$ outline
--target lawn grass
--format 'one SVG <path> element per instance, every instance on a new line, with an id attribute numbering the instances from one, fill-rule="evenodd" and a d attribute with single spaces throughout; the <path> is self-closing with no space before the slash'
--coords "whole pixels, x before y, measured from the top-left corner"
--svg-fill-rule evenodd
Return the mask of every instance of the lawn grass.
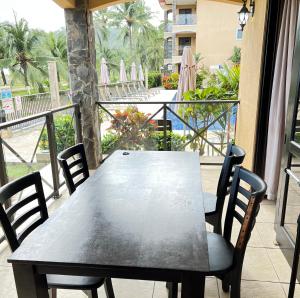
<path id="1" fill-rule="evenodd" d="M 45 164 L 36 163 L 32 164 L 32 168 L 30 169 L 26 164 L 22 163 L 7 163 L 6 165 L 7 173 L 9 181 L 11 181 L 26 175 L 34 171 L 40 170 L 44 165 Z"/>

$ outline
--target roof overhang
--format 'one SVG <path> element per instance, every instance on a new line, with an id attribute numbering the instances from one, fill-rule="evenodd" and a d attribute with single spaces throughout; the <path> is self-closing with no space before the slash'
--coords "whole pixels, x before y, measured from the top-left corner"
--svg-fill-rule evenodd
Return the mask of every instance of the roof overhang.
<path id="1" fill-rule="evenodd" d="M 91 10 L 95 10 L 105 8 L 109 6 L 126 2 L 126 0 L 89 0 L 89 4 L 88 8 Z M 76 8 L 76 0 L 52 0 L 56 3 L 62 8 L 65 9 L 72 8 Z"/>

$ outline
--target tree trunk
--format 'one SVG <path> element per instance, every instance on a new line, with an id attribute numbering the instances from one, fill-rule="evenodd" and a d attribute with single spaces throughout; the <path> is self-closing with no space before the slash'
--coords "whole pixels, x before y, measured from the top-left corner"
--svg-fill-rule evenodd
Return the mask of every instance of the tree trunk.
<path id="1" fill-rule="evenodd" d="M 23 70 L 24 81 L 25 83 L 25 87 L 28 87 L 29 86 L 28 77 L 28 72 L 27 65 L 26 63 L 21 66 Z"/>
<path id="2" fill-rule="evenodd" d="M 7 82 L 5 74 L 3 69 L 1 67 L 0 73 L 1 71 L 1 75 L 3 82 L 4 85 L 7 85 Z"/>

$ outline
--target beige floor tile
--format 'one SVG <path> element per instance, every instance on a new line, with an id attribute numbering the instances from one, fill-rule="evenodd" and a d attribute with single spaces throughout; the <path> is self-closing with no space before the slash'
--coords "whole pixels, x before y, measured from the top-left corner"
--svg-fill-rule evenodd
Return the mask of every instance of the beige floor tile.
<path id="1" fill-rule="evenodd" d="M 298 284 L 296 284 L 294 294 L 294 298 L 300 298 L 300 285 Z M 284 290 L 284 291 L 288 297 L 289 288 L 289 284 L 281 284 Z"/>
<path id="2" fill-rule="evenodd" d="M 164 298 L 168 297 L 168 292 L 166 287 L 166 283 L 164 282 L 155 282 L 153 296 L 153 298 Z"/>
<path id="3" fill-rule="evenodd" d="M 276 238 L 276 233 L 274 229 L 274 224 L 272 223 L 263 223 L 260 222 L 256 223 L 255 227 L 258 232 L 260 238 L 261 244 L 262 242 L 263 247 L 270 248 L 279 248 L 278 245 L 275 244 Z"/>
<path id="4" fill-rule="evenodd" d="M 273 204 L 265 204 L 261 205 L 261 207 L 259 213 L 257 217 L 257 222 L 270 223 L 274 223 L 275 219 L 275 215 L 276 209 L 275 203 Z"/>
<path id="5" fill-rule="evenodd" d="M 241 298 L 286 298 L 286 296 L 282 287 L 280 283 L 265 282 L 255 281 L 250 281 L 242 280 L 241 287 Z M 219 291 L 220 294 L 220 298 L 228 298 L 230 297 L 229 293 L 223 293 L 221 283 L 222 282 L 218 281 Z"/>
<path id="6" fill-rule="evenodd" d="M 277 282 L 279 282 L 279 280 L 265 248 L 260 248 L 248 247 L 246 251 L 243 268 L 242 278 L 246 280 Z"/>
<path id="7" fill-rule="evenodd" d="M 0 266 L 0 297 L 3 298 L 17 298 L 17 294 L 15 286 L 14 278 L 12 269 L 8 267 Z"/>
<path id="8" fill-rule="evenodd" d="M 282 251 L 284 251 L 285 254 L 289 254 L 291 258 L 292 258 L 294 251 L 290 249 L 267 249 L 267 252 L 279 278 L 280 282 L 289 282 L 290 279 L 291 269 Z"/>
<path id="9" fill-rule="evenodd" d="M 4 242 L 0 244 L 0 266 L 4 266 L 8 267 L 12 266 L 7 262 L 7 258 L 12 254 L 8 245 L 6 241 L 4 241 Z"/>

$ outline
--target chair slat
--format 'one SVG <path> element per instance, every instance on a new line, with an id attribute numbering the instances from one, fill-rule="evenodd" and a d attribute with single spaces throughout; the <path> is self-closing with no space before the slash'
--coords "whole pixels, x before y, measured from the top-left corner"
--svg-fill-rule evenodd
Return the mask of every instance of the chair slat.
<path id="1" fill-rule="evenodd" d="M 36 220 L 27 227 L 23 232 L 18 235 L 18 239 L 19 243 L 22 243 L 25 238 L 35 229 L 40 225 L 45 222 L 46 219 L 40 218 L 39 218 Z"/>
<path id="2" fill-rule="evenodd" d="M 36 193 L 35 193 L 23 199 L 7 209 L 6 208 L 6 213 L 8 217 L 10 217 L 17 211 L 21 208 L 23 207 L 34 200 L 38 198 L 38 194 Z"/>
<path id="3" fill-rule="evenodd" d="M 235 210 L 233 211 L 233 215 L 240 223 L 241 224 L 242 224 L 244 220 L 244 217 L 241 215 Z"/>
<path id="4" fill-rule="evenodd" d="M 242 194 L 245 198 L 250 199 L 251 193 L 243 187 L 240 185 L 239 184 L 238 192 Z"/>
<path id="5" fill-rule="evenodd" d="M 245 212 L 246 212 L 247 208 L 247 206 L 244 202 L 237 198 L 236 201 L 236 205 L 240 208 Z"/>
<path id="6" fill-rule="evenodd" d="M 15 230 L 22 224 L 32 216 L 37 213 L 41 210 L 39 206 L 36 206 L 25 213 L 18 217 L 12 222 L 12 226 Z"/>
<path id="7" fill-rule="evenodd" d="M 82 159 L 80 158 L 78 159 L 77 159 L 74 161 L 70 163 L 68 164 L 70 165 L 68 165 L 70 169 L 77 165 L 81 164 L 82 163 Z"/>
<path id="8" fill-rule="evenodd" d="M 80 174 L 84 174 L 84 172 L 85 172 L 83 168 L 81 168 L 71 174 L 71 177 L 74 178 L 80 175 Z"/>

